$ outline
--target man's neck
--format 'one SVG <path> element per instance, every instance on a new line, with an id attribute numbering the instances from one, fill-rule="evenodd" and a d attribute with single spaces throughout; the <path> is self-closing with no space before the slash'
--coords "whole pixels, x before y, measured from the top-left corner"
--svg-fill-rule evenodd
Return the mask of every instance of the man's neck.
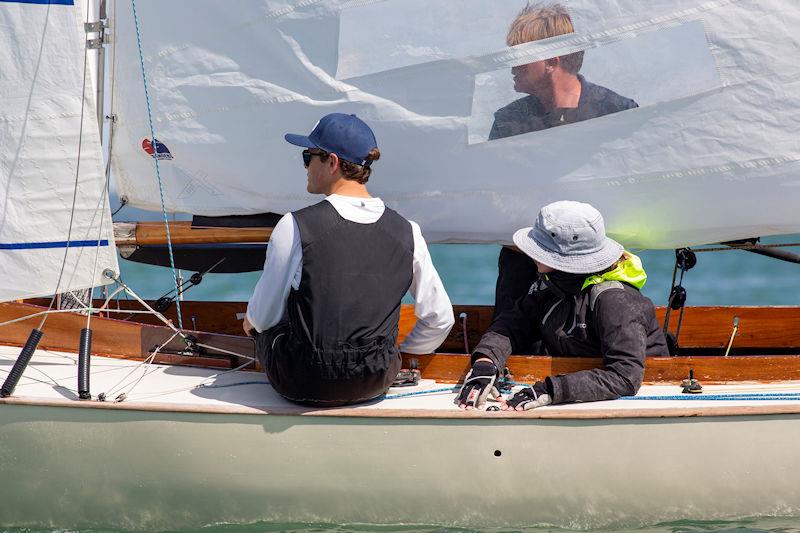
<path id="1" fill-rule="evenodd" d="M 333 194 L 344 196 L 363 198 L 372 198 L 365 185 L 352 180 L 342 178 L 331 184 L 331 185 L 325 193 L 327 197 Z"/>
<path id="2" fill-rule="evenodd" d="M 577 108 L 580 100 L 581 92 L 582 87 L 580 81 L 576 75 L 565 73 L 567 72 L 559 72 L 554 75 L 552 79 L 552 84 L 540 94 L 535 95 L 539 99 L 546 111 L 551 111 L 555 109 L 570 108 Z"/>

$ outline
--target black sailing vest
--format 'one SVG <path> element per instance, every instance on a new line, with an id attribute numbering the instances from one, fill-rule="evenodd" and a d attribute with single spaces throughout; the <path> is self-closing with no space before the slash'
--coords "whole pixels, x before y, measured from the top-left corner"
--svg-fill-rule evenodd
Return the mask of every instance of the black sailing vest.
<path id="1" fill-rule="evenodd" d="M 330 379 L 347 379 L 394 368 L 399 357 L 396 346 L 401 300 L 412 283 L 414 242 L 410 223 L 388 207 L 375 223 L 365 224 L 350 221 L 342 217 L 327 200 L 292 213 L 301 237 L 303 260 L 301 281 L 297 290 L 292 289 L 288 301 L 289 324 L 293 335 L 304 347 L 316 364 L 328 368 Z"/>

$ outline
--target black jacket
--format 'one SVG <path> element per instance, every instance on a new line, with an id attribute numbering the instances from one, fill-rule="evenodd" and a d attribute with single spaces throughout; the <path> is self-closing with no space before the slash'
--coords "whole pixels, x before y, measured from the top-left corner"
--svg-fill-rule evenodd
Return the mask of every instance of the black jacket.
<path id="1" fill-rule="evenodd" d="M 668 355 L 667 346 L 652 303 L 635 288 L 627 283 L 609 281 L 580 290 L 586 275 L 568 275 L 557 273 L 558 279 L 539 280 L 532 285 L 528 294 L 517 301 L 513 309 L 497 316 L 473 352 L 473 360 L 480 356 L 488 356 L 501 369 L 505 366 L 508 356 L 519 347 L 528 346 L 538 340 L 542 341 L 548 354 L 555 356 L 602 356 L 605 367 L 549 377 L 547 381 L 552 390 L 553 403 L 562 403 L 604 400 L 635 394 L 643 382 L 645 355 Z"/>
<path id="2" fill-rule="evenodd" d="M 495 119 L 489 135 L 489 141 L 530 132 L 538 131 L 557 126 L 579 122 L 638 107 L 637 103 L 633 100 L 620 95 L 604 87 L 587 82 L 582 75 L 577 75 L 581 85 L 581 94 L 577 108 L 557 109 L 547 113 L 544 107 L 536 96 L 530 95 L 519 99 L 498 110 L 495 114 Z"/>

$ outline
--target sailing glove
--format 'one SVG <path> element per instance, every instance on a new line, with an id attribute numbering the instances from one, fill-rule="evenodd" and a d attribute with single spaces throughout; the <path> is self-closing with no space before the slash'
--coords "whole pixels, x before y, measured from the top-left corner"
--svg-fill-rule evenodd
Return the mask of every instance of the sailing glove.
<path id="1" fill-rule="evenodd" d="M 514 394 L 507 402 L 508 408 L 518 410 L 528 410 L 552 404 L 552 395 L 544 381 L 537 381 L 532 387 L 528 387 L 521 390 Z"/>
<path id="2" fill-rule="evenodd" d="M 488 397 L 495 399 L 502 397 L 495 385 L 498 375 L 498 370 L 494 363 L 487 361 L 477 361 L 472 367 L 465 379 L 460 392 L 454 402 L 460 406 L 480 408 L 484 405 Z"/>

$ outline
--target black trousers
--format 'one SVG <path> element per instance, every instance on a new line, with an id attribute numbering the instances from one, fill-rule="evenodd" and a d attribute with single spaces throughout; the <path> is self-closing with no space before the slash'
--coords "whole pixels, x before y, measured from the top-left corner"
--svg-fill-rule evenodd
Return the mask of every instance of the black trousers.
<path id="1" fill-rule="evenodd" d="M 393 339 L 378 338 L 351 344 L 343 343 L 325 350 L 319 350 L 300 340 L 293 334 L 288 323 L 282 322 L 270 329 L 256 335 L 256 355 L 273 387 L 282 397 L 299 404 L 318 407 L 334 407 L 366 402 L 384 394 L 394 381 L 401 366 L 401 357 Z"/>

